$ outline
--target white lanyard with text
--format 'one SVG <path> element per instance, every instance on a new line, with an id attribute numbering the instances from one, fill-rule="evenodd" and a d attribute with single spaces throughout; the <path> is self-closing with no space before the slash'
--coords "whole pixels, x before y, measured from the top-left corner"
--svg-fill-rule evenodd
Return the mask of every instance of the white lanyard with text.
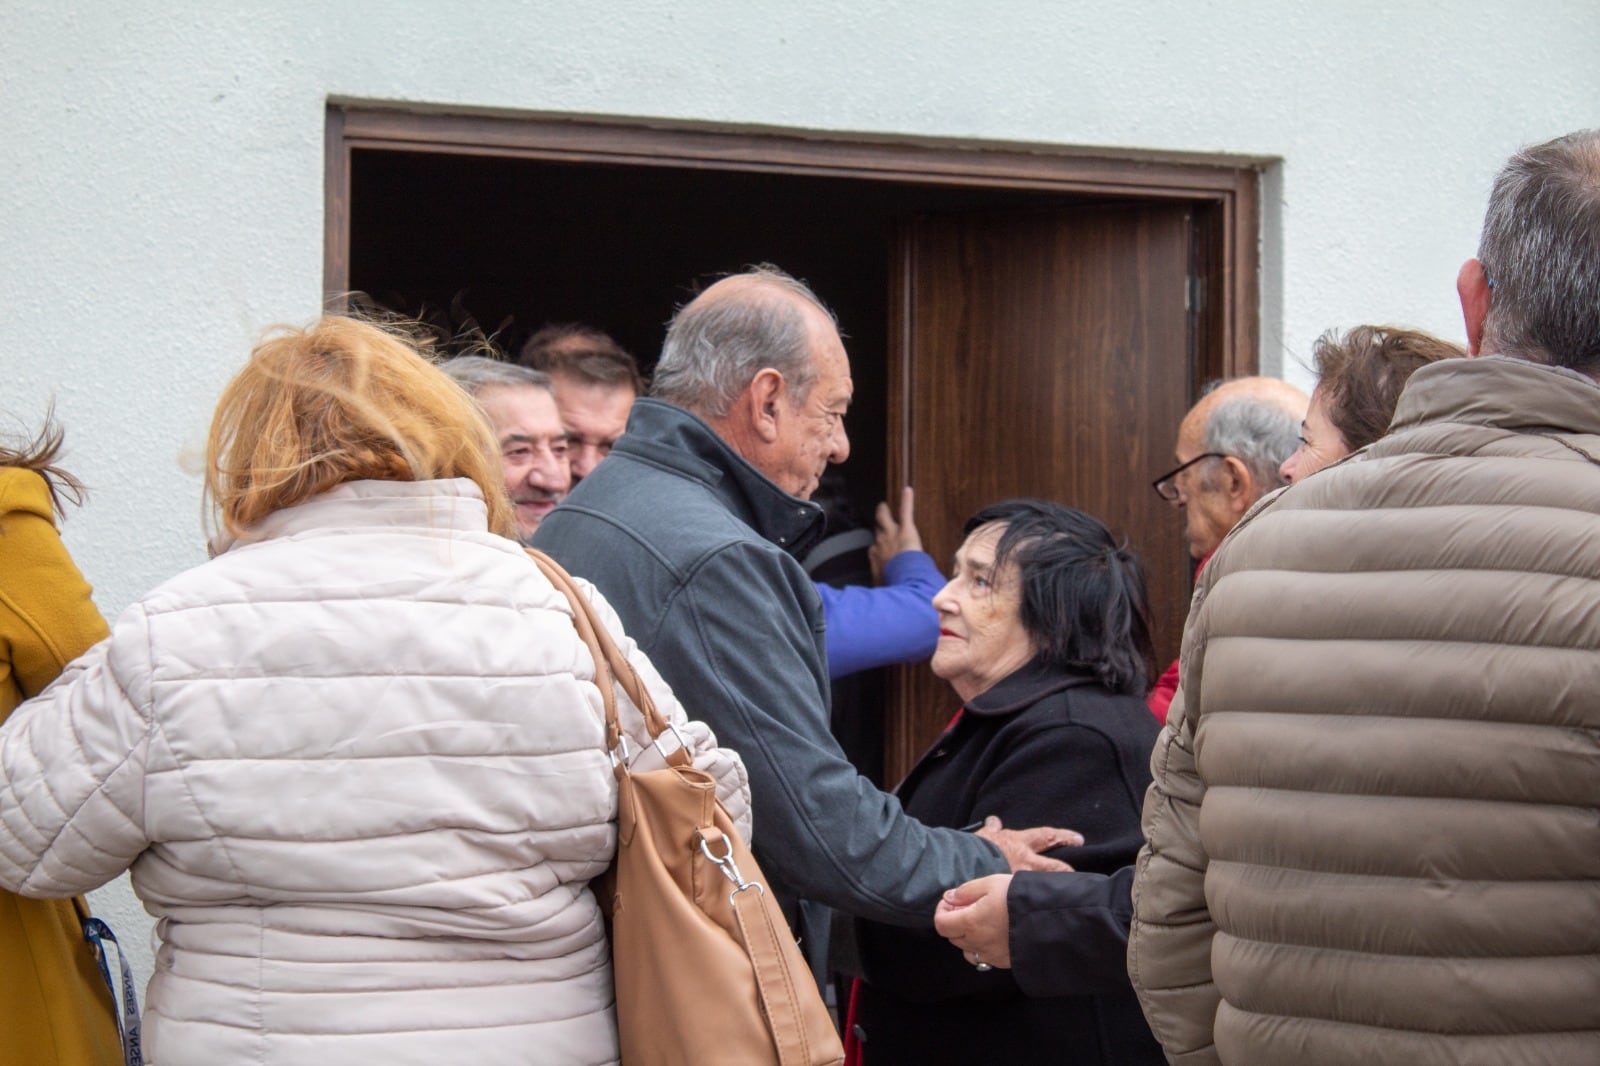
<path id="1" fill-rule="evenodd" d="M 113 932 L 103 921 L 97 918 L 88 918 L 83 921 L 84 936 L 95 949 L 102 975 L 111 991 L 114 1005 L 117 1001 L 117 986 L 111 975 L 106 946 L 107 941 L 116 948 L 121 972 L 121 1009 L 118 1026 L 123 1048 L 125 1066 L 143 1066 L 138 999 L 131 967 Z"/>

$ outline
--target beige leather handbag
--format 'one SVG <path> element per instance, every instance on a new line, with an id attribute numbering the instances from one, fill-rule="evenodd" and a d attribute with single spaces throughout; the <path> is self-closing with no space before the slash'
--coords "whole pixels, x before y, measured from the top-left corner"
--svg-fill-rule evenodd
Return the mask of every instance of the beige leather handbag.
<path id="1" fill-rule="evenodd" d="M 681 741 L 666 753 L 666 768 L 636 773 L 628 771 L 616 709 L 615 685 L 619 685 L 641 712 L 659 748 L 671 729 L 587 600 L 564 569 L 543 553 L 529 549 L 529 554 L 572 605 L 576 628 L 592 654 L 605 707 L 607 740 L 619 785 L 618 845 L 613 870 L 592 885 L 604 908 L 609 901 L 617 1013 L 623 1066 L 678 1064 L 745 1066 L 827 1066 L 844 1061 L 839 1036 L 774 898 L 767 892 L 762 872 L 715 794 L 713 778 L 693 766 Z"/>

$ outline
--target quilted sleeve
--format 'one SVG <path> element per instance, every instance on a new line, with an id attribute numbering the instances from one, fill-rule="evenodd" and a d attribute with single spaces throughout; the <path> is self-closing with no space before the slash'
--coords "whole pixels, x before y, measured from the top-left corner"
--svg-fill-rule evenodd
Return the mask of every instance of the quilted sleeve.
<path id="1" fill-rule="evenodd" d="M 1212 1035 L 1219 999 L 1211 971 L 1211 945 L 1215 927 L 1203 893 L 1208 859 L 1199 838 L 1199 814 L 1205 788 L 1196 771 L 1193 730 L 1185 710 L 1189 681 L 1186 676 L 1152 756 L 1152 778 L 1141 819 L 1147 842 L 1139 854 L 1132 891 L 1133 915 L 1127 958 L 1130 977 L 1151 1028 L 1172 1063 L 1193 1066 L 1219 1062 Z"/>
<path id="2" fill-rule="evenodd" d="M 125 872 L 147 845 L 143 807 L 145 763 L 149 746 L 148 636 L 144 614 L 136 607 L 120 620 L 112 637 L 78 659 L 43 693 L 19 707 L 0 729 L 0 887 L 30 897 L 70 897 L 97 888 Z"/>
<path id="3" fill-rule="evenodd" d="M 695 768 L 708 772 L 716 782 L 717 796 L 748 844 L 752 838 L 753 824 L 749 783 L 744 764 L 736 752 L 718 746 L 716 736 L 704 722 L 691 719 L 671 689 L 637 645 L 624 631 L 619 617 L 592 583 L 577 578 L 579 585 L 595 607 L 597 613 L 632 665 L 661 713 L 675 726 L 690 750 Z M 619 720 L 632 749 L 639 753 L 634 763 L 636 768 L 644 770 L 665 764 L 645 728 L 643 717 L 619 686 L 617 690 Z"/>

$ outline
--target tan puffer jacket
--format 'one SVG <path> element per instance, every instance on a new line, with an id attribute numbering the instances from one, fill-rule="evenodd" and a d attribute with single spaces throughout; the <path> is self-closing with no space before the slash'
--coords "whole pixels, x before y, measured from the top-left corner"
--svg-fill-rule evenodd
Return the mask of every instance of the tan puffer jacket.
<path id="1" fill-rule="evenodd" d="M 514 543 L 488 534 L 482 496 L 466 480 L 413 483 L 355 482 L 268 517 L 259 534 L 149 593 L 50 689 L 18 710 L 0 733 L 0 885 L 31 895 L 79 894 L 131 868 L 134 889 L 160 922 L 156 973 L 147 993 L 146 1048 L 159 1066 L 300 1063 L 606 1063 L 617 1057 L 607 943 L 588 880 L 605 869 L 615 847 L 616 786 L 603 745 L 599 689 L 565 602 Z M 749 813 L 742 766 L 697 724 L 683 730 L 737 815 Z M 596 594 L 597 605 L 662 707 L 678 723 L 684 712 Z M 622 722 L 639 740 L 639 714 L 628 704 Z"/>
<path id="2" fill-rule="evenodd" d="M 1184 638 L 1181 700 L 1158 746 L 1144 820 L 1149 844 L 1139 860 L 1129 966 L 1147 1015 L 1173 1063 L 1453 1066 L 1592 1066 L 1600 1061 L 1600 385 L 1569 372 L 1496 357 L 1429 365 L 1411 378 L 1388 438 L 1262 503 L 1229 537 L 1203 573 Z"/>

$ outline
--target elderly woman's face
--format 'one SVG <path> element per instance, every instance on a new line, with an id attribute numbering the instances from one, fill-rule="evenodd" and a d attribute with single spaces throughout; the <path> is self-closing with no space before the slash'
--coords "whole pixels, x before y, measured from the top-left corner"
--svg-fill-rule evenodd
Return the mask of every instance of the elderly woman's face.
<path id="1" fill-rule="evenodd" d="M 1280 474 L 1287 482 L 1296 482 L 1347 456 L 1351 451 L 1340 432 L 1329 418 L 1328 399 L 1324 390 L 1319 386 L 1312 395 L 1300 436 L 1300 446 L 1280 467 Z"/>
<path id="2" fill-rule="evenodd" d="M 994 566 L 995 549 L 1004 527 L 995 523 L 975 530 L 956 554 L 951 580 L 932 600 L 940 619 L 940 635 L 931 665 L 935 674 L 948 681 L 964 702 L 970 700 L 1028 662 L 1034 655 L 1033 645 L 1020 619 L 1020 579 L 1015 565 L 1009 563 L 997 573 Z"/>

